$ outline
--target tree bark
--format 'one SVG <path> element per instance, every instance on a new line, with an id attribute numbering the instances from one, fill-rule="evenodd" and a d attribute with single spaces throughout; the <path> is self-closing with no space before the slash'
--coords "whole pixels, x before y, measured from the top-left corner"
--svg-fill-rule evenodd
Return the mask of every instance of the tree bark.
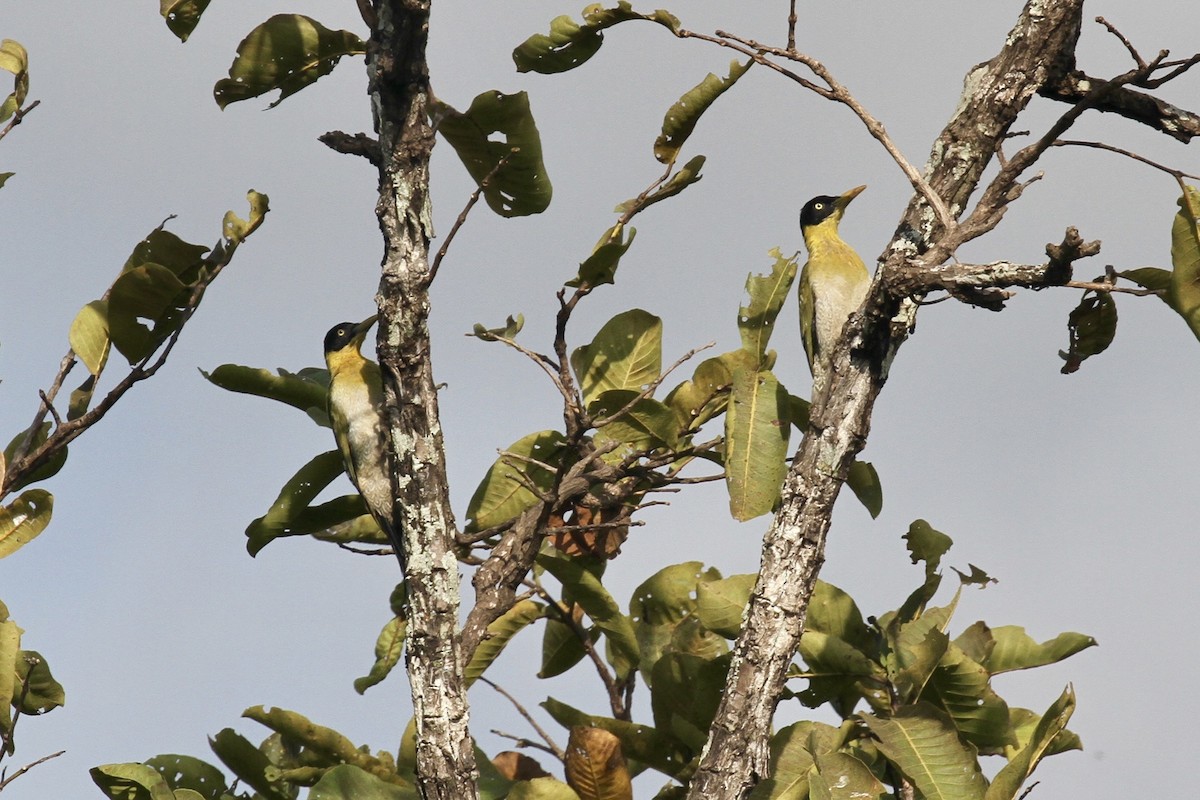
<path id="1" fill-rule="evenodd" d="M 815 398 L 811 423 L 784 482 L 780 508 L 764 538 L 760 575 L 744 616 L 742 632 L 736 644 L 724 694 L 688 794 L 689 800 L 731 800 L 745 796 L 769 771 L 769 741 L 772 718 L 803 629 L 807 605 L 822 563 L 832 509 L 853 458 L 866 442 L 874 403 L 884 384 L 892 358 L 908 334 L 914 309 L 903 296 L 889 288 L 889 273 L 905 265 L 936 269 L 961 242 L 958 233 L 944 231 L 919 193 L 911 201 L 885 254 L 862 314 L 853 316 L 833 353 L 832 373 L 826 394 Z M 1043 84 L 1073 67 L 1083 0 L 1048 3 L 1030 0 L 998 56 L 969 72 L 959 107 L 935 143 L 925 172 L 928 181 L 958 219 L 1014 119 Z"/>
<path id="2" fill-rule="evenodd" d="M 477 772 L 468 725 L 468 706 L 458 639 L 460 584 L 436 386 L 432 372 L 428 322 L 429 248 L 432 230 L 429 190 L 429 160 L 435 137 L 428 121 L 429 84 L 426 52 L 430 0 L 383 0 L 375 4 L 376 17 L 367 57 L 369 90 L 380 146 L 378 219 L 385 242 L 379 297 L 381 319 L 378 348 L 387 398 L 395 500 L 393 520 L 404 542 L 408 596 L 408 632 L 405 651 L 417 730 L 417 771 L 420 790 L 427 800 L 460 800 L 477 797 Z"/>

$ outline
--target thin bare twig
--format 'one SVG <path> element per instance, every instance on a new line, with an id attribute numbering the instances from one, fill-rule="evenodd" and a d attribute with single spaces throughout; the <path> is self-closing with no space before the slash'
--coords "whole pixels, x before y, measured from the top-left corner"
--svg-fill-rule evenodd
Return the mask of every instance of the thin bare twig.
<path id="1" fill-rule="evenodd" d="M 489 186 L 494 178 L 509 161 L 513 155 L 519 151 L 519 147 L 513 147 L 506 155 L 502 157 L 483 179 L 472 193 L 436 254 L 427 276 L 426 285 L 432 284 L 449 247 L 458 232 L 464 224 L 469 213 Z"/>
<path id="2" fill-rule="evenodd" d="M 790 7 L 788 21 L 787 48 L 789 52 L 795 52 L 796 48 L 795 41 L 795 32 L 798 19 L 796 11 L 796 0 L 790 0 Z"/>
<path id="3" fill-rule="evenodd" d="M 1063 285 L 1068 288 L 1075 288 L 1089 291 L 1107 293 L 1123 293 L 1138 296 L 1160 295 L 1164 294 L 1164 290 L 1142 288 L 1124 287 L 1103 281 L 1099 282 L 1069 281 Z"/>
<path id="4" fill-rule="evenodd" d="M 621 416 L 630 412 L 637 403 L 650 397 L 670 374 L 681 365 L 699 353 L 715 346 L 715 342 L 710 342 L 702 346 L 690 350 L 678 359 L 663 372 L 642 391 L 618 411 L 600 419 L 592 421 L 592 425 L 597 428 L 610 424 Z"/>
<path id="5" fill-rule="evenodd" d="M 1053 142 L 1051 146 L 1060 147 L 1075 146 L 1099 149 L 1119 154 L 1171 175 L 1177 179 L 1188 178 L 1200 181 L 1200 175 L 1188 173 L 1162 164 L 1122 148 L 1096 141 L 1074 140 L 1060 140 Z"/>
<path id="6" fill-rule="evenodd" d="M 538 747 L 552 754 L 561 761 L 565 761 L 565 753 L 550 736 L 536 721 L 521 703 L 502 687 L 484 676 L 480 676 L 479 680 L 492 688 L 508 700 L 522 717 L 537 733 L 545 743 L 545 747 L 529 741 L 530 746 Z"/>
<path id="7" fill-rule="evenodd" d="M 66 750 L 61 750 L 42 757 L 18 769 L 11 775 L 6 777 L 0 781 L 0 792 L 10 783 L 33 768 L 34 767 L 65 754 Z"/>
<path id="8" fill-rule="evenodd" d="M 524 737 L 508 733 L 494 728 L 489 731 L 495 735 L 502 738 L 511 740 L 517 748 L 530 748 L 540 750 L 551 755 L 556 755 L 553 750 L 542 743 Z"/>
<path id="9" fill-rule="evenodd" d="M 16 111 L 8 123 L 0 132 L 0 139 L 3 139 L 14 128 L 22 122 L 25 116 L 40 104 L 41 100 L 36 100 L 25 107 Z"/>
<path id="10" fill-rule="evenodd" d="M 1145 68 L 1147 65 L 1137 50 L 1132 44 L 1129 39 L 1116 29 L 1117 28 L 1103 16 L 1097 16 L 1094 21 L 1103 26 L 1123 44 L 1139 68 Z"/>

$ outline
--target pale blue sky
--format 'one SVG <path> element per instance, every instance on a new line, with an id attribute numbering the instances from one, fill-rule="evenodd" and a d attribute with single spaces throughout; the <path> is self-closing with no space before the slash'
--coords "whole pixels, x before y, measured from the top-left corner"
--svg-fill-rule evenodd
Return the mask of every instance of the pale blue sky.
<path id="1" fill-rule="evenodd" d="M 76 442 L 63 473 L 44 485 L 56 495 L 54 522 L 39 539 L 0 564 L 0 597 L 68 690 L 67 708 L 21 723 L 10 770 L 58 748 L 68 752 L 11 785 L 12 798 L 99 798 L 86 769 L 175 751 L 212 759 L 205 738 L 230 725 L 257 741 L 266 731 L 237 717 L 255 703 L 291 708 L 376 749 L 391 749 L 408 714 L 408 688 L 398 676 L 359 698 L 350 683 L 366 671 L 395 577 L 393 560 L 354 557 L 308 539 L 280 540 L 251 560 L 241 533 L 301 463 L 333 442 L 298 411 L 212 388 L 196 372 L 227 362 L 293 369 L 320 364 L 322 335 L 332 323 L 371 314 L 380 254 L 371 167 L 316 143 L 320 132 L 370 129 L 361 60 L 344 62 L 331 76 L 267 113 L 265 99 L 218 110 L 210 95 L 244 33 L 275 12 L 309 13 L 330 27 L 362 30 L 352 2 L 215 2 L 186 46 L 169 34 L 151 3 L 78 4 L 69 15 L 28 0 L 9 0 L 0 11 L 0 34 L 29 48 L 36 111 L 0 145 L 0 171 L 16 171 L 2 191 L 4 304 L 0 322 L 0 426 L 6 439 L 27 424 L 63 353 L 74 312 L 104 291 L 134 244 L 169 214 L 184 239 L 212 244 L 226 208 L 242 212 L 248 187 L 270 194 L 272 213 L 212 289 L 162 375 L 129 394 L 102 424 Z M 1053 758 L 1039 769 L 1038 798 L 1155 796 L 1172 791 L 1174 776 L 1158 769 L 1163 743 L 1185 740 L 1200 703 L 1178 687 L 1178 665 L 1196 656 L 1188 621 L 1200 610 L 1189 569 L 1199 555 L 1193 520 L 1197 444 L 1191 402 L 1200 388 L 1200 344 L 1158 300 L 1120 298 L 1121 325 L 1113 348 L 1071 377 L 1057 372 L 1076 291 L 1022 293 L 999 315 L 948 302 L 922 310 L 916 335 L 901 351 L 878 406 L 867 451 L 884 481 L 885 511 L 875 522 L 848 496 L 837 508 L 824 577 L 853 594 L 866 614 L 892 609 L 919 580 L 899 537 L 918 516 L 955 538 L 950 563 L 984 567 L 1001 583 L 963 597 L 955 632 L 975 620 L 1024 625 L 1040 640 L 1070 629 L 1094 635 L 1102 645 L 1054 667 L 996 681 L 1008 702 L 1041 711 L 1072 681 L 1080 702 L 1073 724 L 1087 750 Z M 508 53 L 557 14 L 577 15 L 585 2 L 435 2 L 430 57 L 437 96 L 461 108 L 484 89 L 527 90 L 544 139 L 555 202 L 544 216 L 502 221 L 480 205 L 452 249 L 434 291 L 434 346 L 457 514 L 499 447 L 561 421 L 552 387 L 520 356 L 461 334 L 524 311 L 526 345 L 549 348 L 557 289 L 614 219 L 611 209 L 660 174 L 650 151 L 666 108 L 709 71 L 725 74 L 731 53 L 642 23 L 617 27 L 592 62 L 565 76 L 517 75 Z M 683 153 L 709 156 L 701 183 L 644 214 L 615 286 L 599 289 L 576 314 L 574 344 L 585 342 L 608 317 L 636 305 L 664 317 L 666 360 L 713 339 L 719 350 L 737 346 L 735 319 L 746 274 L 768 268 L 767 250 L 800 248 L 796 216 L 806 198 L 868 183 L 841 229 L 870 264 L 884 246 L 910 192 L 901 174 L 849 113 L 757 68 L 710 110 Z M 996 53 L 1022 4 L 1018 3 L 804 4 L 798 40 L 871 108 L 917 165 L 956 104 L 965 70 Z M 1054 150 L 1040 166 L 1047 173 L 1008 214 L 1000 230 L 961 253 L 964 258 L 1038 260 L 1069 224 L 1105 245 L 1078 277 L 1146 265 L 1168 266 L 1173 181 L 1103 152 Z M 729 574 L 756 570 L 763 521 L 730 521 L 719 485 L 692 490 L 645 516 L 607 580 L 621 602 L 660 565 L 696 558 Z M 1149 55 L 1164 47 L 1184 56 L 1200 48 L 1200 5 L 1090 2 L 1084 16 L 1105 15 Z M 541 632 L 530 632 L 492 675 L 531 708 L 551 693 L 598 713 L 606 708 L 589 675 L 541 683 L 532 678 Z M 671 6 L 687 27 L 783 42 L 787 4 L 691 2 Z M 1122 120 L 1088 115 L 1073 136 L 1106 140 L 1196 172 L 1200 159 L 1183 145 Z M 473 187 L 444 143 L 434 157 L 435 225 L 444 235 Z M 482 685 L 472 691 L 474 732 L 489 753 L 506 748 L 487 730 L 529 731 Z M 1095 75 L 1118 74 L 1130 66 L 1122 46 L 1090 21 L 1080 44 L 1081 66 Z M 802 394 L 808 378 L 790 304 L 775 339 L 781 380 Z M 1066 107 L 1037 100 L 1018 128 L 1041 130 Z M 1199 76 L 1190 76 L 1162 94 L 1195 111 Z"/>

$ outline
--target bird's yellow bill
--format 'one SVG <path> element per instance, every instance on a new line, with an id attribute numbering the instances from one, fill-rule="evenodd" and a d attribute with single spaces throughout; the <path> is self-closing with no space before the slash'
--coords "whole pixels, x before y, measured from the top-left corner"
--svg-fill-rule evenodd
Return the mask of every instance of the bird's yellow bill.
<path id="1" fill-rule="evenodd" d="M 379 315 L 375 314 L 353 326 L 353 339 L 360 339 L 364 337 L 366 333 L 377 321 Z"/>
<path id="2" fill-rule="evenodd" d="M 864 191 L 868 187 L 865 185 L 861 185 L 845 192 L 836 199 L 835 205 L 839 211 L 843 211 L 849 205 L 851 201 Z"/>

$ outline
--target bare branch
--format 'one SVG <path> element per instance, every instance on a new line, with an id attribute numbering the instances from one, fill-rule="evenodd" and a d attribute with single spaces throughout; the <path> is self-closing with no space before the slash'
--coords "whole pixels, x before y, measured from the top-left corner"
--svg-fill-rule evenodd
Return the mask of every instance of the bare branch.
<path id="1" fill-rule="evenodd" d="M 490 170 L 470 196 L 468 200 L 436 254 L 428 273 L 427 283 L 432 283 L 453 239 L 464 224 L 469 213 L 496 176 L 504 167 L 515 153 L 519 152 L 519 148 L 514 147 L 506 155 L 499 159 L 495 166 Z"/>
<path id="2" fill-rule="evenodd" d="M 366 159 L 374 166 L 378 168 L 382 162 L 382 156 L 378 140 L 364 133 L 350 134 L 340 131 L 330 131 L 317 137 L 319 141 L 335 151 L 340 153 L 362 157 Z"/>
<path id="3" fill-rule="evenodd" d="M 5 127 L 0 130 L 0 140 L 7 136 L 10 131 L 22 122 L 25 116 L 38 106 L 40 105 L 41 100 L 35 100 L 27 106 L 14 112 L 13 116 Z"/>
<path id="4" fill-rule="evenodd" d="M 502 687 L 481 675 L 478 680 L 491 687 L 509 701 L 521 716 L 537 733 L 545 743 L 545 746 L 532 742 L 528 744 L 551 753 L 560 761 L 565 761 L 565 753 L 536 721 L 519 701 Z"/>
<path id="5" fill-rule="evenodd" d="M 1178 180 L 1185 178 L 1200 180 L 1200 175 L 1188 173 L 1161 164 L 1145 157 L 1122 148 L 1095 141 L 1071 140 L 1057 140 L 1051 145 L 1057 147 L 1078 146 L 1099 149 L 1119 154 L 1171 175 Z"/>
<path id="6" fill-rule="evenodd" d="M 66 750 L 61 750 L 42 757 L 18 769 L 11 775 L 5 777 L 0 782 L 0 792 L 13 781 L 33 768 L 41 764 L 65 754 Z"/>

